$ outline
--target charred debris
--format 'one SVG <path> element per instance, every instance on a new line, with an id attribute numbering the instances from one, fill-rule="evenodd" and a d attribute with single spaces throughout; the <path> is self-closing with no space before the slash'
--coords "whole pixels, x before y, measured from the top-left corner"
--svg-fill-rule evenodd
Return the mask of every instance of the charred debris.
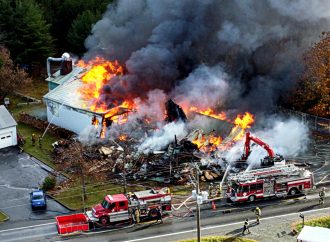
<path id="1" fill-rule="evenodd" d="M 130 137 L 114 139 L 108 141 L 85 146 L 75 139 L 62 139 L 53 144 L 54 149 L 53 154 L 55 164 L 65 173 L 74 175 L 80 173 L 82 168 L 85 175 L 87 175 L 98 181 L 105 181 L 111 179 L 115 182 L 121 183 L 124 176 L 127 181 L 134 181 L 149 180 L 158 182 L 176 184 L 180 185 L 189 183 L 192 172 L 192 163 L 197 163 L 202 171 L 200 179 L 203 181 L 211 181 L 220 180 L 223 176 L 224 172 L 220 165 L 216 163 L 206 163 L 201 161 L 206 154 L 200 152 L 199 146 L 192 142 L 199 138 L 203 131 L 197 129 L 192 131 L 187 136 L 180 140 L 173 133 L 173 142 L 169 144 L 165 150 L 155 151 L 148 154 L 138 153 L 136 148 L 138 144 L 138 140 Z M 181 107 L 171 100 L 169 100 L 165 103 L 166 111 L 166 122 L 174 122 L 180 120 L 185 122 L 187 117 Z M 213 157 L 212 152 L 208 152 L 206 156 Z M 213 144 L 207 143 L 205 146 Z"/>

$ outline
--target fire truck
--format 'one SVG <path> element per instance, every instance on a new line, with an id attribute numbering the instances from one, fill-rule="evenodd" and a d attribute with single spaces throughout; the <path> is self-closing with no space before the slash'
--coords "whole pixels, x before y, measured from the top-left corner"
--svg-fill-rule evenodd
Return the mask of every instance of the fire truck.
<path id="1" fill-rule="evenodd" d="M 228 187 L 226 193 L 226 197 L 233 202 L 240 202 L 247 201 L 252 202 L 257 199 L 261 199 L 269 197 L 285 197 L 288 195 L 295 195 L 299 193 L 305 194 L 309 191 L 314 188 L 314 181 L 313 174 L 309 171 L 291 164 L 289 165 L 281 165 L 264 168 L 242 172 L 230 175 L 228 178 Z"/>
<path id="2" fill-rule="evenodd" d="M 93 210 L 86 213 L 90 221 L 96 221 L 103 225 L 116 222 L 126 221 L 136 215 L 135 210 L 139 210 L 138 212 L 140 219 L 146 218 L 155 219 L 160 218 L 165 213 L 171 212 L 171 196 L 168 192 L 168 188 L 158 189 L 159 190 L 154 189 L 141 191 L 125 195 L 123 194 L 108 195 L 104 197 L 102 203 L 96 205 L 91 209 Z"/>
<path id="3" fill-rule="evenodd" d="M 91 211 L 87 211 L 86 213 L 82 213 L 59 216 L 56 217 L 57 228 L 59 234 L 70 234 L 78 232 L 90 232 L 97 227 L 107 229 L 111 229 L 111 226 L 124 226 L 131 225 L 133 221 L 142 221 L 146 219 L 151 220 L 160 220 L 165 214 L 170 214 L 172 209 L 171 202 L 171 196 L 168 188 L 164 188 L 160 189 L 153 189 L 124 194 L 106 195 L 101 203 L 94 206 Z"/>

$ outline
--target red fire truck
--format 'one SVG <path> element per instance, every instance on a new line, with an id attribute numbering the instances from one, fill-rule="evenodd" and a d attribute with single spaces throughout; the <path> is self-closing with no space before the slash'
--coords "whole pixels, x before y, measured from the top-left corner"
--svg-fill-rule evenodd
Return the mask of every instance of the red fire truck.
<path id="1" fill-rule="evenodd" d="M 247 171 L 234 174 L 228 177 L 228 187 L 226 193 L 226 197 L 233 202 L 237 202 L 248 201 L 252 202 L 259 199 L 270 197 L 284 197 L 288 195 L 294 195 L 300 193 L 305 194 L 309 191 L 314 188 L 314 181 L 313 174 L 309 171 L 291 164 L 289 165 L 283 165 Z"/>
<path id="2" fill-rule="evenodd" d="M 172 206 L 171 205 L 171 196 L 168 188 L 163 188 L 161 189 L 153 189 L 131 193 L 126 195 L 123 194 L 107 195 L 101 203 L 94 206 L 91 211 L 87 211 L 86 214 L 82 213 L 59 216 L 56 217 L 56 221 L 59 234 L 71 234 L 79 232 L 90 232 L 97 227 L 105 228 L 111 229 L 112 225 L 121 227 L 130 225 L 133 221 L 131 220 L 140 221 L 146 219 L 150 220 L 161 219 L 163 215 L 171 213 Z"/>
<path id="3" fill-rule="evenodd" d="M 138 210 L 139 219 L 148 218 L 154 219 L 159 218 L 164 214 L 171 212 L 171 196 L 168 192 L 168 188 L 158 189 L 159 190 L 154 189 L 136 192 L 126 195 L 123 194 L 107 195 L 101 203 L 96 205 L 92 208 L 92 211 L 88 211 L 86 214 L 90 221 L 95 221 L 100 223 L 104 225 L 128 220 L 137 215 L 136 210 Z"/>

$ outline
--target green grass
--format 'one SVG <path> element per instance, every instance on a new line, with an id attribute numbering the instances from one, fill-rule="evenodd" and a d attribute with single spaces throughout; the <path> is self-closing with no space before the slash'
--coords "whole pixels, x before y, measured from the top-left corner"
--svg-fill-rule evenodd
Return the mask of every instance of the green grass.
<path id="1" fill-rule="evenodd" d="M 107 183 L 98 183 L 94 184 L 86 184 L 86 191 L 87 197 L 85 200 L 85 207 L 87 208 L 91 207 L 96 204 L 101 202 L 106 195 L 110 194 L 114 194 L 123 193 L 124 189 L 122 185 L 113 184 Z M 80 182 L 76 182 L 71 188 L 66 189 L 59 193 L 54 196 L 57 200 L 64 204 L 69 208 L 78 210 L 83 208 L 82 195 L 82 187 Z M 127 188 L 128 192 L 133 191 L 143 190 L 143 187 L 134 186 L 130 186 Z"/>
<path id="2" fill-rule="evenodd" d="M 203 242 L 256 242 L 256 240 L 249 239 L 238 237 L 219 236 L 209 236 L 207 237 L 202 237 L 201 240 Z M 198 240 L 196 239 L 190 239 L 186 240 L 180 240 L 180 242 L 195 242 Z"/>
<path id="3" fill-rule="evenodd" d="M 180 195 L 184 196 L 191 195 L 191 188 L 188 188 L 184 186 L 171 186 L 170 188 L 170 192 L 175 195 Z"/>
<path id="4" fill-rule="evenodd" d="M 0 222 L 2 222 L 8 219 L 8 216 L 1 211 L 0 212 Z"/>
<path id="5" fill-rule="evenodd" d="M 38 139 L 39 135 L 42 135 L 43 132 L 30 126 L 25 124 L 19 123 L 17 129 L 18 127 L 18 131 L 25 139 L 25 144 L 23 148 L 25 152 L 33 156 L 42 161 L 51 167 L 54 168 L 54 164 L 53 164 L 51 155 L 53 150 L 53 148 L 51 144 L 58 140 L 54 137 L 46 133 L 42 140 L 42 145 L 41 149 L 39 146 Z M 31 135 L 34 133 L 36 136 L 36 141 L 35 146 L 32 146 L 32 144 Z"/>
<path id="6" fill-rule="evenodd" d="M 328 216 L 324 216 L 313 219 L 312 219 L 305 221 L 305 225 L 311 226 L 320 227 L 330 228 L 330 215 Z M 294 226 L 299 233 L 302 229 L 302 222 L 298 223 L 293 224 L 293 228 Z"/>
<path id="7" fill-rule="evenodd" d="M 37 80 L 35 79 L 30 83 L 17 90 L 18 92 L 28 96 L 36 98 L 41 100 L 43 96 L 47 93 L 48 93 L 48 82 L 43 80 Z"/>

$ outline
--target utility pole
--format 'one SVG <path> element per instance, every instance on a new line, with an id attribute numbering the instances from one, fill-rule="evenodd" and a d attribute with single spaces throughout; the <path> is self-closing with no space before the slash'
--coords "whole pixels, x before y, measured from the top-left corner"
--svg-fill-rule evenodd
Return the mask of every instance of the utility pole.
<path id="1" fill-rule="evenodd" d="M 86 189 L 85 182 L 84 173 L 80 162 L 80 167 L 82 182 L 82 194 L 83 210 L 85 214 L 85 205 Z"/>
<path id="2" fill-rule="evenodd" d="M 126 163 L 125 161 L 124 168 L 124 173 L 123 171 L 124 179 L 124 194 L 127 194 L 127 189 L 126 174 L 126 166 L 125 168 Z"/>
<path id="3" fill-rule="evenodd" d="M 200 242 L 201 235 L 200 230 L 200 206 L 198 201 L 196 199 L 196 207 L 197 223 L 197 242 Z M 200 193 L 199 182 L 199 170 L 196 164 L 196 191 L 197 197 L 198 197 Z"/>

